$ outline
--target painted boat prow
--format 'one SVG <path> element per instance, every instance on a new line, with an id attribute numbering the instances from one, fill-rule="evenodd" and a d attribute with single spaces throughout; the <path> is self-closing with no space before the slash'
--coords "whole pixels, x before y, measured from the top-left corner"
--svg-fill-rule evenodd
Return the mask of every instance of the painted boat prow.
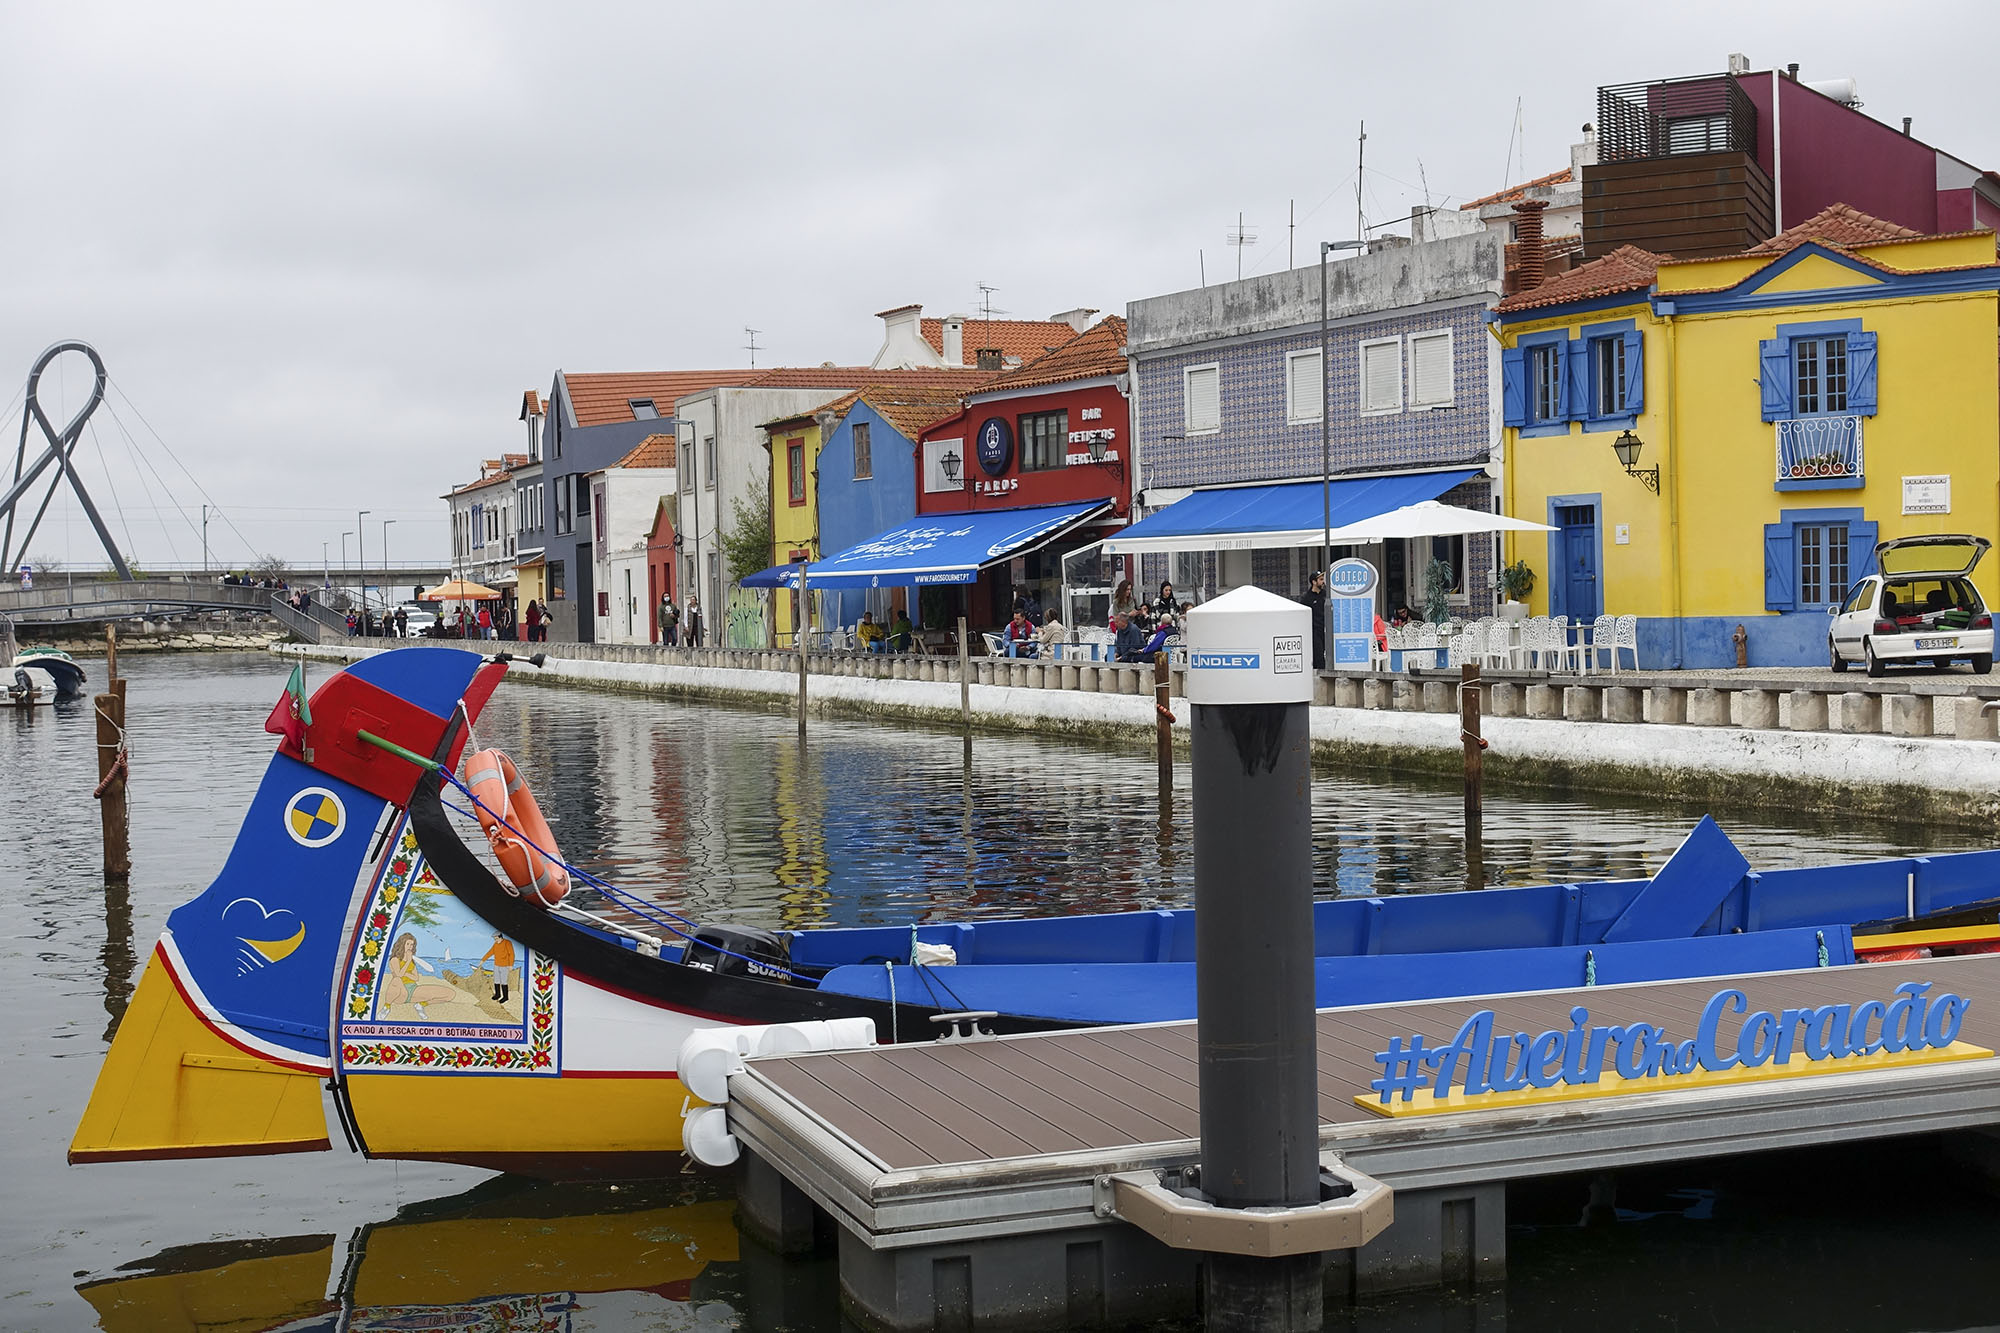
<path id="1" fill-rule="evenodd" d="M 307 702 L 297 676 L 267 725 L 282 736 L 224 865 L 208 889 L 171 913 L 118 1028 L 69 1150 L 72 1163 L 320 1150 L 330 1147 L 319 1084 L 333 1070 L 329 1028 L 333 981 L 342 954 L 350 905 L 359 890 L 380 878 L 416 770 L 397 760 L 407 776 L 356 751 L 350 736 L 357 719 L 394 718 L 409 736 L 441 742 L 460 699 L 475 713 L 500 672 L 482 681 L 479 655 L 455 650 L 410 650 L 424 659 L 368 670 L 379 658 L 333 676 Z"/>

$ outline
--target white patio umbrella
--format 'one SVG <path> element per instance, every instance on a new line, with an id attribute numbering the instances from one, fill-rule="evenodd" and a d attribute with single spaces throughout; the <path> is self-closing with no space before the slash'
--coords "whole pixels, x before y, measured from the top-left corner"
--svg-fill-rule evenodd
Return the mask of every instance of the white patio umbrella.
<path id="1" fill-rule="evenodd" d="M 1551 525 L 1449 505 L 1436 501 L 1424 501 L 1332 529 L 1328 540 L 1334 545 L 1357 545 L 1387 540 L 1511 531 L 1556 531 Z"/>

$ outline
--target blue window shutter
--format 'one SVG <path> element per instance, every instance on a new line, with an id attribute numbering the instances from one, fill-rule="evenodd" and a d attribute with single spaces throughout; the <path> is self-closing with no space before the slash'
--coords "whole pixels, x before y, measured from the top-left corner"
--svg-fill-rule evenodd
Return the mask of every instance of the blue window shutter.
<path id="1" fill-rule="evenodd" d="M 1564 413 L 1568 419 L 1582 421 L 1595 416 L 1595 405 L 1591 400 L 1593 379 L 1590 370 L 1589 358 L 1591 342 L 1576 338 L 1563 345 L 1562 369 Z"/>
<path id="2" fill-rule="evenodd" d="M 1625 410 L 1635 416 L 1644 410 L 1644 338 L 1641 332 L 1635 330 L 1623 333 L 1625 348 Z"/>
<path id="3" fill-rule="evenodd" d="M 1878 540 L 1878 525 L 1874 522 L 1850 521 L 1848 525 L 1849 541 L 1849 586 L 1851 587 L 1865 577 L 1876 572 L 1874 550 Z"/>
<path id="4" fill-rule="evenodd" d="M 1789 338 L 1779 338 L 1760 341 L 1762 420 L 1769 421 L 1788 419 L 1793 415 L 1792 400 L 1791 350 Z"/>
<path id="5" fill-rule="evenodd" d="M 1509 348 L 1502 351 L 1503 420 L 1506 426 L 1520 427 L 1528 424 L 1527 411 L 1526 354 L 1522 348 Z"/>
<path id="6" fill-rule="evenodd" d="M 1874 415 L 1877 410 L 1877 333 L 1863 331 L 1847 335 L 1848 377 L 1848 407 L 1850 412 L 1861 415 Z"/>
<path id="7" fill-rule="evenodd" d="M 1764 526 L 1766 610 L 1795 610 L 1794 539 L 1793 526 L 1789 522 Z"/>

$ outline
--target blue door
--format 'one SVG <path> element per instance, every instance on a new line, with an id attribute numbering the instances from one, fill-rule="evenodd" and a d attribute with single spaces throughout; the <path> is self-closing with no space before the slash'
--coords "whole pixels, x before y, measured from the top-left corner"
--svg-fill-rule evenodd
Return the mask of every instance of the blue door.
<path id="1" fill-rule="evenodd" d="M 1602 613 L 1597 565 L 1597 527 L 1595 505 L 1569 505 L 1557 507 L 1555 521 L 1559 528 L 1563 565 L 1559 581 L 1563 600 L 1556 613 L 1567 615 L 1573 624 L 1589 621 Z"/>

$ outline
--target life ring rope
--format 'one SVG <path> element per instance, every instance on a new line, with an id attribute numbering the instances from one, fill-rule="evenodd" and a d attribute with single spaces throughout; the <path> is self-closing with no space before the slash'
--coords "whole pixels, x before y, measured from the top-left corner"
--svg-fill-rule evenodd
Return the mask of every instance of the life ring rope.
<path id="1" fill-rule="evenodd" d="M 549 826 L 511 759 L 502 751 L 487 748 L 466 756 L 464 786 L 473 795 L 479 823 L 511 885 L 511 891 L 549 908 L 561 902 L 570 890 L 570 881 Z"/>

